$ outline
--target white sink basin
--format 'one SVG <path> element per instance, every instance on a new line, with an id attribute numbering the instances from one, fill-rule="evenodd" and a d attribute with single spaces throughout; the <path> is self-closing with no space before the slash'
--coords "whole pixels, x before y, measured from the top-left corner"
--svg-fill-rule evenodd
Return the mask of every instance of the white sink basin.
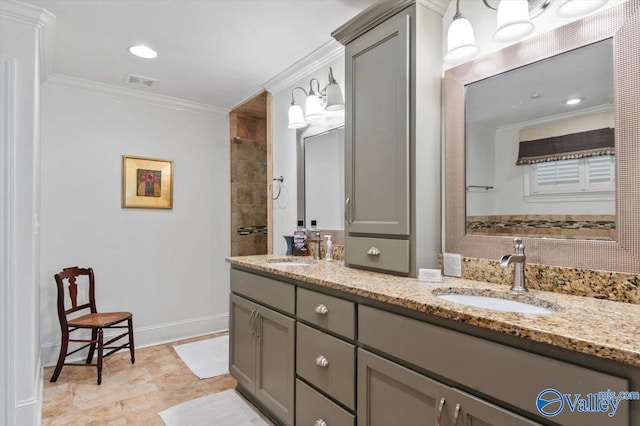
<path id="1" fill-rule="evenodd" d="M 532 304 L 520 302 L 512 300 L 495 297 L 474 295 L 456 294 L 445 294 L 437 296 L 440 298 L 449 301 L 475 307 L 499 311 L 530 314 L 550 314 L 555 312 L 554 310 Z"/>

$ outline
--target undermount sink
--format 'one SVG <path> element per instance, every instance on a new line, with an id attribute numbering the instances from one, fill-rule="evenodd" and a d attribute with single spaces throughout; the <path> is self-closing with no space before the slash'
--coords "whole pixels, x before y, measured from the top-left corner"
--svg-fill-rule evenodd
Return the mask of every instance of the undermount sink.
<path id="1" fill-rule="evenodd" d="M 555 310 L 542 306 L 499 297 L 481 295 L 465 294 L 440 294 L 436 297 L 452 302 L 480 308 L 506 312 L 530 314 L 550 314 L 555 312 Z"/>
<path id="2" fill-rule="evenodd" d="M 282 259 L 274 259 L 267 261 L 270 265 L 277 266 L 308 266 L 312 264 L 311 262 L 286 258 Z"/>

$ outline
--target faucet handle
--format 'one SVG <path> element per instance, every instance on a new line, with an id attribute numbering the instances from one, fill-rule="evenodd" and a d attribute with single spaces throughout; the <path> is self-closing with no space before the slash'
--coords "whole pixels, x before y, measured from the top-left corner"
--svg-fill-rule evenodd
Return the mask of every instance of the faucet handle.
<path id="1" fill-rule="evenodd" d="M 513 240 L 514 244 L 515 254 L 524 254 L 524 253 L 525 245 L 524 247 L 523 239 L 520 237 L 515 237 Z"/>

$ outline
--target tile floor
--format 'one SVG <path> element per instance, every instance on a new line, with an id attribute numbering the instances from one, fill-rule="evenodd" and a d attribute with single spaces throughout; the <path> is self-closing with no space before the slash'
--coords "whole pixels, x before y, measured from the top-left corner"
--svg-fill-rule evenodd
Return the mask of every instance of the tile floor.
<path id="1" fill-rule="evenodd" d="M 195 376 L 181 360 L 172 346 L 227 334 L 219 333 L 146 348 L 136 349 L 136 363 L 131 365 L 128 351 L 122 351 L 105 359 L 101 386 L 96 385 L 96 367 L 65 366 L 56 383 L 49 383 L 54 367 L 44 368 L 44 389 L 42 426 L 57 425 L 164 425 L 158 413 L 170 407 L 192 399 L 234 388 L 237 382 L 229 374 L 202 380 Z"/>

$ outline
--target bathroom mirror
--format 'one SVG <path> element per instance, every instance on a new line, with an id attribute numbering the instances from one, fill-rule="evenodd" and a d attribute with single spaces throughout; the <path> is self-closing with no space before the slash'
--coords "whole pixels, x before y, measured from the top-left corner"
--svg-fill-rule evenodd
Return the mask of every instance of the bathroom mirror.
<path id="1" fill-rule="evenodd" d="M 344 126 L 309 135 L 299 134 L 297 161 L 298 169 L 298 218 L 304 218 L 305 226 L 309 228 L 312 220 L 317 220 L 318 228 L 324 231 L 329 230 L 344 230 L 344 170 Z"/>
<path id="2" fill-rule="evenodd" d="M 609 38 L 604 40 L 465 85 L 466 199 L 466 233 L 481 235 L 528 235 L 534 237 L 569 238 L 612 240 L 615 232 L 615 194 L 613 40 Z"/>
<path id="3" fill-rule="evenodd" d="M 491 183 L 469 181 L 465 175 L 475 178 L 471 161 L 467 170 L 465 99 L 470 85 L 590 45 L 610 39 L 613 52 L 613 112 L 615 119 L 614 147 L 615 227 L 610 241 L 566 238 L 534 238 L 524 235 L 528 261 L 544 264 L 640 273 L 640 175 L 638 142 L 640 138 L 640 109 L 636 106 L 640 95 L 640 70 L 637 66 L 640 31 L 640 15 L 637 1 L 630 1 L 611 8 L 449 70 L 445 74 L 445 207 L 446 211 L 445 232 L 445 251 L 471 257 L 496 259 L 513 250 L 512 236 L 475 235 L 467 232 L 467 186 L 474 185 L 491 187 Z M 584 73 L 585 69 L 574 66 L 573 73 Z M 607 114 L 606 105 L 601 104 L 602 112 Z M 492 104 L 487 102 L 484 109 L 491 109 Z M 520 122 L 526 122 L 528 118 L 520 118 Z M 476 206 L 470 204 L 471 213 Z"/>

